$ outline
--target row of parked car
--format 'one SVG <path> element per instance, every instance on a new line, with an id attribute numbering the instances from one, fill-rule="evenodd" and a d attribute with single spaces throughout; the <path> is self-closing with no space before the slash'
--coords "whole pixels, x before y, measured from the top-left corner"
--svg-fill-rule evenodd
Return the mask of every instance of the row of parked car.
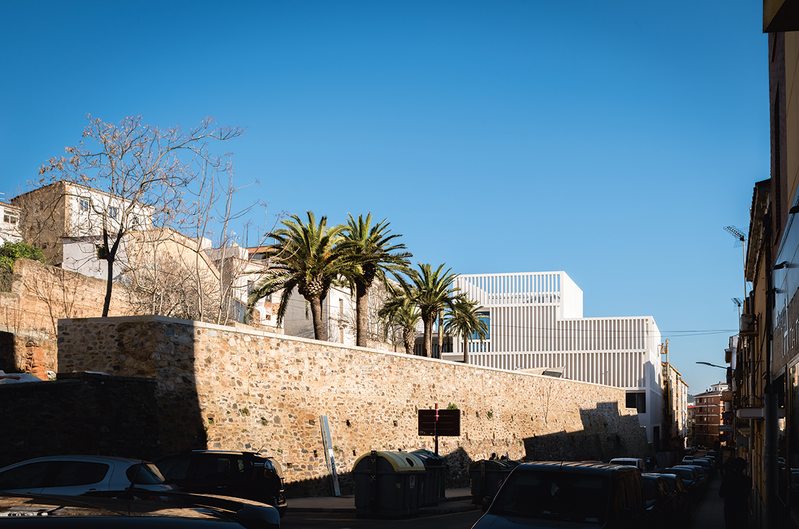
<path id="1" fill-rule="evenodd" d="M 483 504 L 484 514 L 472 529 L 497 529 L 517 527 L 522 518 L 526 527 L 548 527 L 561 523 L 589 524 L 599 528 L 619 528 L 642 527 L 663 528 L 689 524 L 693 507 L 702 497 L 716 468 L 715 455 L 707 458 L 692 458 L 658 472 L 647 472 L 643 460 L 638 458 L 617 458 L 606 464 L 601 462 L 525 462 L 520 464 L 509 474 L 495 496 L 485 498 Z"/>
<path id="2" fill-rule="evenodd" d="M 190 500 L 197 495 L 213 495 L 248 500 L 247 505 L 262 505 L 276 512 L 278 519 L 284 515 L 287 509 L 282 470 L 277 462 L 261 454 L 249 452 L 195 450 L 162 457 L 151 462 L 138 459 L 98 456 L 50 456 L 23 461 L 0 469 L 0 491 L 10 494 L 29 494 L 55 496 L 75 496 L 99 498 L 135 498 L 143 500 Z"/>

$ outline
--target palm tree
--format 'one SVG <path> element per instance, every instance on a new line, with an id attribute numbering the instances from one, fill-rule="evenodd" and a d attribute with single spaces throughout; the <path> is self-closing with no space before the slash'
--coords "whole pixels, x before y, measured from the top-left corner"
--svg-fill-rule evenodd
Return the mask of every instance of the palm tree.
<path id="1" fill-rule="evenodd" d="M 424 352 L 427 357 L 432 357 L 432 330 L 433 324 L 441 311 L 452 307 L 454 297 L 459 289 L 453 286 L 457 274 L 451 274 L 451 268 L 443 272 L 444 263 L 433 272 L 431 265 L 418 263 L 419 270 L 410 270 L 408 274 L 411 283 L 403 283 L 406 293 L 419 309 L 424 329 Z"/>
<path id="2" fill-rule="evenodd" d="M 368 305 L 369 290 L 376 278 L 385 281 L 385 274 L 388 270 L 395 275 L 408 270 L 409 259 L 413 255 L 405 251 L 405 245 L 391 242 L 400 234 L 390 234 L 389 225 L 386 219 L 371 227 L 372 216 L 370 212 L 365 219 L 360 215 L 356 221 L 350 213 L 348 223 L 344 228 L 340 248 L 353 266 L 348 267 L 348 278 L 356 294 L 356 345 L 367 347 Z"/>
<path id="3" fill-rule="evenodd" d="M 379 312 L 379 316 L 386 319 L 387 327 L 392 325 L 399 327 L 402 333 L 403 344 L 405 348 L 405 352 L 410 355 L 414 354 L 414 347 L 416 332 L 416 327 L 421 317 L 420 313 L 417 307 L 403 289 L 396 289 L 387 284 L 391 296 L 386 302 Z"/>
<path id="4" fill-rule="evenodd" d="M 449 334 L 457 335 L 461 335 L 463 340 L 464 363 L 468 363 L 468 341 L 470 337 L 476 335 L 481 341 L 486 339 L 488 335 L 488 329 L 484 320 L 480 319 L 478 311 L 479 303 L 471 300 L 463 294 L 456 297 L 450 310 L 445 318 L 444 325 L 444 331 Z"/>
<path id="5" fill-rule="evenodd" d="M 327 218 L 323 215 L 317 225 L 313 212 L 307 211 L 308 223 L 304 223 L 296 214 L 283 221 L 284 227 L 274 232 L 272 237 L 277 241 L 266 249 L 274 255 L 268 260 L 268 268 L 263 277 L 255 286 L 248 300 L 250 307 L 260 299 L 279 290 L 283 290 L 277 317 L 277 325 L 281 324 L 293 290 L 296 287 L 301 295 L 309 302 L 313 319 L 314 335 L 317 340 L 327 340 L 326 328 L 322 319 L 322 302 L 325 298 L 333 281 L 345 272 L 348 264 L 338 246 L 343 226 L 327 227 Z"/>

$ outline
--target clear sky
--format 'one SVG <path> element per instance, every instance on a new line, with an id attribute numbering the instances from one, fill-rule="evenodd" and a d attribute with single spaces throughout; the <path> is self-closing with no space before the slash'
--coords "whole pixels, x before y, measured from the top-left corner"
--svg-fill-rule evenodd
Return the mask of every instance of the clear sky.
<path id="1" fill-rule="evenodd" d="M 730 334 L 736 333 L 738 310 L 731 298 L 744 296 L 742 247 L 723 228 L 729 224 L 747 230 L 754 182 L 769 178 L 768 52 L 760 2 L 733 0 L 653 2 L 627 1 L 430 1 L 135 2 L 35 1 L 4 2 L 0 8 L 0 159 L 0 199 L 24 192 L 45 160 L 80 142 L 87 114 L 115 123 L 132 114 L 155 126 L 192 128 L 208 115 L 222 125 L 247 127 L 246 135 L 215 150 L 232 152 L 237 185 L 259 182 L 236 196 L 240 204 L 257 199 L 267 203 L 270 217 L 282 213 L 327 215 L 332 223 L 344 222 L 348 213 L 387 218 L 419 263 L 445 264 L 457 273 L 565 271 L 583 291 L 585 317 L 653 316 L 670 347 L 672 361 L 696 395 L 724 378 L 723 370 L 695 364 L 698 360 L 722 365 Z M 263 211 L 252 220 L 263 227 Z"/>

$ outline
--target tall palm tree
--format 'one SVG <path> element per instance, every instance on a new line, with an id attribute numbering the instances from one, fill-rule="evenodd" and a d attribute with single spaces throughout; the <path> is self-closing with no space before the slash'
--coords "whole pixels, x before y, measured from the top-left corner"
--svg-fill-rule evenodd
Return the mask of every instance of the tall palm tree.
<path id="1" fill-rule="evenodd" d="M 403 289 L 392 288 L 389 283 L 388 288 L 391 295 L 379 312 L 379 316 L 385 319 L 388 326 L 396 326 L 400 328 L 405 352 L 410 355 L 414 355 L 414 347 L 416 332 L 416 327 L 421 317 L 418 307 L 413 302 Z"/>
<path id="2" fill-rule="evenodd" d="M 452 308 L 445 317 L 443 329 L 445 333 L 462 336 L 463 341 L 464 363 L 468 363 L 468 341 L 470 337 L 476 335 L 481 341 L 486 339 L 488 335 L 488 329 L 484 320 L 480 319 L 479 314 L 477 310 L 479 306 L 478 302 L 470 300 L 466 295 L 461 294 L 456 297 L 453 303 Z"/>
<path id="3" fill-rule="evenodd" d="M 347 276 L 356 293 L 356 345 L 367 347 L 368 305 L 369 290 L 376 278 L 385 281 L 385 275 L 387 271 L 395 275 L 408 270 L 409 259 L 413 255 L 406 251 L 405 244 L 396 244 L 392 241 L 401 235 L 391 233 L 386 219 L 371 227 L 372 216 L 370 212 L 365 219 L 360 214 L 356 222 L 351 213 L 343 232 L 343 237 L 339 246 L 351 263 Z"/>
<path id="4" fill-rule="evenodd" d="M 283 290 L 277 317 L 277 324 L 281 325 L 292 291 L 295 287 L 310 305 L 313 321 L 314 335 L 317 340 L 327 340 L 326 330 L 322 317 L 322 303 L 326 296 L 333 281 L 345 272 L 348 264 L 338 246 L 344 226 L 327 227 L 327 219 L 324 215 L 317 224 L 314 213 L 307 211 L 308 220 L 307 224 L 295 214 L 283 221 L 284 227 L 275 231 L 272 236 L 276 242 L 266 248 L 273 255 L 268 262 L 268 268 L 263 277 L 255 286 L 248 301 L 251 306 L 260 299 L 279 290 Z"/>
<path id="5" fill-rule="evenodd" d="M 432 332 L 433 324 L 441 311 L 452 307 L 454 298 L 459 290 L 454 284 L 457 275 L 451 273 L 451 268 L 443 272 L 444 263 L 433 272 L 431 265 L 418 263 L 419 270 L 410 270 L 408 274 L 411 283 L 402 283 L 409 297 L 419 308 L 424 330 L 424 352 L 427 357 L 432 357 Z"/>

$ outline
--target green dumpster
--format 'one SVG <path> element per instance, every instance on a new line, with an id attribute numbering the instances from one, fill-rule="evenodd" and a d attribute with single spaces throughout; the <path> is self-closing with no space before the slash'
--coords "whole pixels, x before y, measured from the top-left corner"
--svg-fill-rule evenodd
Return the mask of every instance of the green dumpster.
<path id="1" fill-rule="evenodd" d="M 518 464 L 518 462 L 507 460 L 480 460 L 469 464 L 469 471 L 471 488 L 472 502 L 474 504 L 480 505 L 484 497 L 488 496 L 492 497 L 495 496 L 507 476 Z"/>
<path id="2" fill-rule="evenodd" d="M 420 492 L 421 496 L 420 505 L 421 507 L 438 505 L 440 498 L 444 496 L 444 458 L 431 451 L 422 449 L 410 452 L 422 460 L 426 471 L 423 481 L 423 486 Z"/>
<path id="3" fill-rule="evenodd" d="M 420 507 L 420 492 L 421 484 L 426 472 L 423 461 L 414 454 L 406 452 L 373 451 L 358 458 L 353 467 L 355 486 L 355 499 L 356 515 L 363 515 L 390 518 L 417 515 Z"/>

